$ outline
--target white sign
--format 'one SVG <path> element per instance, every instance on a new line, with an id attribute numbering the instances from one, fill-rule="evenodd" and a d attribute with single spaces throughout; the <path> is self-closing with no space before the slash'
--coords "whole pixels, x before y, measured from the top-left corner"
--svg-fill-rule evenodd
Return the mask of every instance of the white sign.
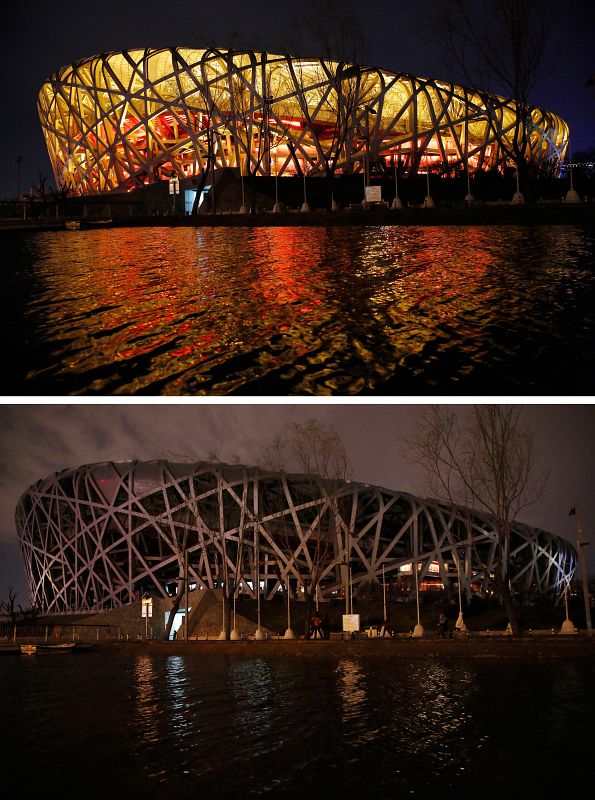
<path id="1" fill-rule="evenodd" d="M 381 186 L 365 186 L 365 196 L 366 202 L 382 202 L 382 190 Z"/>
<path id="2" fill-rule="evenodd" d="M 351 615 L 344 614 L 342 618 L 343 620 L 343 632 L 356 632 L 360 630 L 360 614 L 349 614 Z"/>
<path id="3" fill-rule="evenodd" d="M 146 598 L 148 599 L 142 598 L 142 618 L 152 618 L 152 598 Z"/>

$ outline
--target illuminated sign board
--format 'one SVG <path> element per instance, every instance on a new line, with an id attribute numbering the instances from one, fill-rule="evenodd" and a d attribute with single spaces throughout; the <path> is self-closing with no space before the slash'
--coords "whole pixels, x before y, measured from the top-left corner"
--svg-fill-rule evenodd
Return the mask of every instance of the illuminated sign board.
<path id="1" fill-rule="evenodd" d="M 436 574 L 440 574 L 440 564 L 436 561 L 431 561 L 428 567 L 428 573 Z M 399 573 L 404 574 L 410 575 L 413 571 L 412 564 L 408 563 L 403 565 L 399 567 Z M 424 564 L 420 563 L 419 562 L 417 567 L 420 572 Z M 448 569 L 447 564 L 443 564 L 446 572 Z"/>
<path id="2" fill-rule="evenodd" d="M 360 629 L 360 614 L 344 614 L 342 618 L 343 620 L 343 632 L 358 632 Z"/>

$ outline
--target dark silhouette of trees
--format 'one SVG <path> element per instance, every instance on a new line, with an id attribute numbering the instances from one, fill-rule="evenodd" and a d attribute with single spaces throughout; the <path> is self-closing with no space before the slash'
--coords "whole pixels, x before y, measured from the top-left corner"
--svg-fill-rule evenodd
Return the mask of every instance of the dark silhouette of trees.
<path id="1" fill-rule="evenodd" d="M 8 591 L 8 600 L 0 602 L 0 613 L 5 614 L 10 617 L 11 622 L 15 624 L 18 614 L 16 600 L 18 594 L 12 586 L 9 586 Z"/>
<path id="2" fill-rule="evenodd" d="M 441 7 L 435 29 L 435 35 L 449 61 L 453 62 L 467 84 L 471 86 L 481 86 L 479 93 L 488 110 L 487 122 L 497 136 L 503 152 L 516 166 L 521 192 L 531 199 L 529 179 L 531 165 L 528 159 L 530 137 L 533 129 L 530 99 L 536 84 L 543 78 L 545 58 L 551 26 L 543 5 L 535 0 L 445 0 Z M 501 92 L 514 101 L 516 111 L 509 123 L 493 111 L 494 103 L 490 101 L 494 92 Z M 507 140 L 499 134 L 503 123 L 509 129 Z"/>
<path id="3" fill-rule="evenodd" d="M 321 480 L 327 507 L 321 516 L 307 541 L 305 556 L 308 562 L 309 572 L 302 576 L 305 606 L 305 635 L 308 636 L 311 612 L 317 596 L 317 588 L 330 559 L 334 558 L 334 545 L 339 542 L 343 534 L 341 530 L 341 489 L 351 477 L 352 471 L 350 462 L 339 434 L 331 428 L 323 425 L 313 418 L 304 424 L 292 423 L 287 425 L 282 435 L 276 437 L 263 451 L 262 461 L 265 466 L 280 472 L 285 472 L 288 464 L 293 465 L 304 475 L 304 486 L 308 497 L 317 496 Z M 286 530 L 286 535 L 290 536 L 292 531 Z M 309 492 L 308 485 L 312 487 Z"/>
<path id="4" fill-rule="evenodd" d="M 484 405 L 473 406 L 466 416 L 457 415 L 446 407 L 429 407 L 420 412 L 420 420 L 412 445 L 412 458 L 423 467 L 434 495 L 451 503 L 471 507 L 486 513 L 494 520 L 497 532 L 496 551 L 496 568 L 485 576 L 500 597 L 509 618 L 513 635 L 520 635 L 520 626 L 517 611 L 509 581 L 511 530 L 521 510 L 536 502 L 543 492 L 546 476 L 538 474 L 535 467 L 532 440 L 529 432 L 520 423 L 521 406 Z M 475 560 L 481 563 L 481 554 L 474 548 Z M 488 565 L 482 564 L 486 573 Z"/>

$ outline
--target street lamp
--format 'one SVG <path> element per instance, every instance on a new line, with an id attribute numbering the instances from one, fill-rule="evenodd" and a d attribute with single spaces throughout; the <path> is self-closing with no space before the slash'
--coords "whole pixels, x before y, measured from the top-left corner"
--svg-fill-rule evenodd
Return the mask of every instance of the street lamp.
<path id="1" fill-rule="evenodd" d="M 567 193 L 565 197 L 565 203 L 581 203 L 580 197 L 576 191 L 573 186 L 573 170 L 571 149 L 570 140 L 568 144 L 569 160 L 570 188 Z"/>
<path id="2" fill-rule="evenodd" d="M 467 630 L 463 617 L 462 606 L 461 578 L 460 559 L 460 555 L 458 550 L 456 547 L 454 551 L 456 560 L 457 570 L 458 586 L 459 614 L 455 626 L 456 629 L 462 632 L 466 632 Z"/>
<path id="3" fill-rule="evenodd" d="M 303 197 L 304 197 L 302 206 L 300 208 L 300 212 L 306 213 L 312 211 L 307 201 L 306 178 L 306 173 L 305 171 L 306 161 L 304 156 L 303 180 Z"/>
<path id="4" fill-rule="evenodd" d="M 418 570 L 418 521 L 416 516 L 414 523 L 414 560 L 413 564 L 415 575 L 416 596 L 417 616 L 417 622 L 412 633 L 412 638 L 422 638 L 424 635 L 424 629 L 420 621 L 419 585 Z"/>
<path id="5" fill-rule="evenodd" d="M 434 208 L 435 204 L 433 199 L 430 193 L 430 187 L 429 174 L 430 170 L 427 152 L 426 150 L 426 174 L 427 190 L 427 194 L 424 200 L 424 204 L 423 204 L 425 208 Z"/>
<path id="6" fill-rule="evenodd" d="M 366 133 L 365 137 L 366 143 L 366 149 L 364 155 L 364 208 L 367 204 L 368 200 L 368 190 L 370 178 L 369 176 L 370 170 L 370 161 L 369 157 L 370 143 L 370 115 L 376 116 L 377 113 L 371 105 L 365 105 L 364 109 L 366 113 Z"/>
<path id="7" fill-rule="evenodd" d="M 286 586 L 287 598 L 287 628 L 284 635 L 284 639 L 292 640 L 295 639 L 295 634 L 291 628 L 290 603 L 290 591 L 289 576 L 287 576 L 285 582 Z"/>
<path id="8" fill-rule="evenodd" d="M 403 204 L 399 197 L 398 190 L 398 175 L 397 162 L 398 160 L 393 153 L 394 176 L 395 184 L 395 197 L 392 204 L 392 210 L 398 210 L 403 208 Z"/>
<path id="9" fill-rule="evenodd" d="M 523 195 L 520 190 L 519 170 L 517 162 L 515 170 L 516 186 L 516 191 L 512 199 L 511 203 L 517 205 L 521 205 L 525 203 L 525 199 Z"/>
<path id="10" fill-rule="evenodd" d="M 266 639 L 261 627 L 261 602 L 260 579 L 260 566 L 259 543 L 259 521 L 257 516 L 255 524 L 255 545 L 256 567 L 256 581 L 257 603 L 257 628 L 254 635 L 255 640 L 261 640 Z"/>
<path id="11" fill-rule="evenodd" d="M 236 606 L 237 588 L 237 584 L 234 578 L 234 584 L 233 607 L 233 627 L 230 633 L 230 640 L 236 640 L 240 639 L 240 635 L 236 628 Z"/>
<path id="12" fill-rule="evenodd" d="M 184 627 L 185 631 L 185 642 L 189 641 L 188 640 L 188 622 L 189 618 L 188 609 L 188 552 L 186 548 L 184 551 L 184 573 L 185 595 L 185 623 Z"/>
<path id="13" fill-rule="evenodd" d="M 342 581 L 344 585 L 345 597 L 345 614 L 349 616 L 352 612 L 351 581 L 351 563 L 349 559 L 348 558 L 338 564 L 342 569 Z M 346 576 L 346 581 L 344 580 L 344 576 Z"/>
<path id="14" fill-rule="evenodd" d="M 592 630 L 590 602 L 587 567 L 584 549 L 590 542 L 584 542 L 578 505 L 574 505 L 569 514 L 576 516 L 577 538 L 578 553 L 581 571 L 581 579 L 583 586 L 583 591 L 585 610 L 585 614 L 588 636 L 592 637 Z"/>
<path id="15" fill-rule="evenodd" d="M 225 584 L 222 580 L 222 629 L 219 636 L 219 640 L 226 640 L 225 621 L 226 623 L 225 616 L 225 593 L 226 591 Z"/>
<path id="16" fill-rule="evenodd" d="M 576 628 L 573 622 L 570 620 L 568 610 L 568 595 L 569 583 L 570 582 L 566 581 L 566 585 L 564 591 L 565 619 L 562 623 L 560 633 L 563 634 L 576 634 L 577 632 Z"/>

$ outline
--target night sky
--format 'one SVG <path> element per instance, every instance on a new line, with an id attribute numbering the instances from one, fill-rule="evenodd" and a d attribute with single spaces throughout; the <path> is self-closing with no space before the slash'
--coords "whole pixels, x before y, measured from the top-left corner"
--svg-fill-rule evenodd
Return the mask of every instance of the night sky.
<path id="1" fill-rule="evenodd" d="M 9 584 L 17 589 L 22 606 L 28 605 L 14 521 L 14 511 L 20 495 L 35 481 L 59 470 L 105 460 L 159 459 L 202 460 L 214 451 L 222 461 L 257 464 L 261 449 L 290 421 L 303 422 L 313 418 L 333 427 L 341 436 L 353 466 L 353 480 L 425 496 L 429 494 L 422 471 L 403 456 L 416 421 L 419 406 L 358 403 L 352 400 L 346 403 L 282 403 L 266 405 L 229 402 L 156 404 L 4 405 L 0 409 L 0 597 L 6 599 Z M 523 408 L 523 422 L 533 433 L 538 469 L 549 470 L 549 479 L 543 497 L 520 515 L 520 520 L 576 542 L 576 518 L 567 514 L 578 503 L 586 539 L 594 541 L 595 507 L 595 408 L 591 405 L 534 405 Z M 595 572 L 595 542 L 588 547 L 590 571 Z M 465 413 L 465 405 L 458 405 L 458 413 Z"/>
<path id="2" fill-rule="evenodd" d="M 321 48 L 308 32 L 307 19 L 312 16 L 313 2 L 285 3 L 274 0 L 227 0 L 223 3 L 144 0 L 140 3 L 124 3 L 119 0 L 103 0 L 97 3 L 82 3 L 77 0 L 31 1 L 3 3 L 0 12 L 0 82 L 2 102 L 2 123 L 0 127 L 0 151 L 2 155 L 0 199 L 17 195 L 17 157 L 21 156 L 21 191 L 37 181 L 39 170 L 52 179 L 51 168 L 36 111 L 36 98 L 41 85 L 51 73 L 77 59 L 111 51 L 137 47 L 189 46 L 198 48 L 211 45 L 261 48 L 272 52 L 285 51 L 298 42 L 305 54 L 316 55 Z M 534 103 L 561 115 L 570 124 L 573 152 L 595 146 L 595 91 L 585 85 L 595 71 L 593 40 L 595 32 L 595 4 L 586 0 L 543 0 L 541 7 L 551 12 L 554 23 L 548 62 L 551 72 L 539 85 L 533 96 Z M 337 7 L 347 10 L 357 8 L 364 32 L 367 64 L 388 69 L 456 81 L 461 78 L 446 66 L 438 46 L 428 40 L 433 28 L 430 16 L 437 0 L 415 3 L 392 0 L 369 0 L 359 3 L 337 0 Z"/>

